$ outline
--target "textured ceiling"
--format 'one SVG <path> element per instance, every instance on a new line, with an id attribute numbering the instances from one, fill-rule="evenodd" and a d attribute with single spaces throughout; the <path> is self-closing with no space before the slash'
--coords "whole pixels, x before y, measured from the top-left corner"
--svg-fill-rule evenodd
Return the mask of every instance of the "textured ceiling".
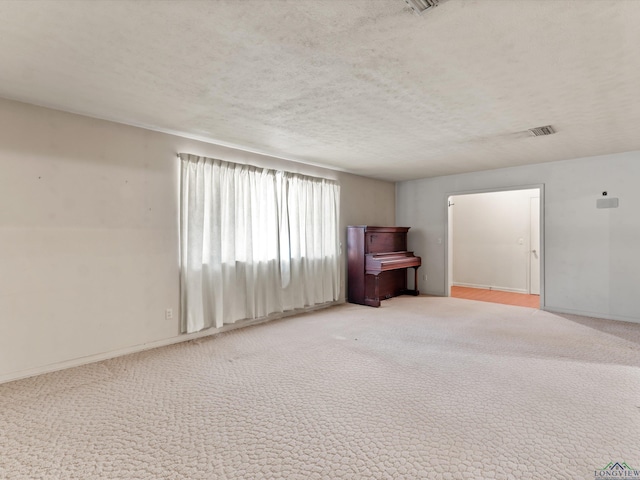
<path id="1" fill-rule="evenodd" d="M 299 161 L 323 165 L 373 177 L 400 180 L 640 149 L 640 0 L 449 0 L 421 16 L 412 14 L 403 0 L 69 1 L 65 0 L 21 1 L 0 0 L 0 96 L 125 123 L 173 132 Z M 531 138 L 524 130 L 551 123 L 559 133 L 548 137 Z"/>

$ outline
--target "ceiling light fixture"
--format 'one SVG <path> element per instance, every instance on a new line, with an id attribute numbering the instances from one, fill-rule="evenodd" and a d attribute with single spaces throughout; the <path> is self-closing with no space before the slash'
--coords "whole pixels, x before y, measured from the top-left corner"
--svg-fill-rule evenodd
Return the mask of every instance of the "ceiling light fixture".
<path id="1" fill-rule="evenodd" d="M 404 0 L 410 7 L 414 12 L 420 15 L 427 10 L 433 7 L 438 6 L 440 0 Z"/>

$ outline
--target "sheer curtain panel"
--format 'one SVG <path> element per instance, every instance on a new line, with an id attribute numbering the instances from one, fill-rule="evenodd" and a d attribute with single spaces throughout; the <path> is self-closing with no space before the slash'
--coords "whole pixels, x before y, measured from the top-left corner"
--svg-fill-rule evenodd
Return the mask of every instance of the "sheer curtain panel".
<path id="1" fill-rule="evenodd" d="M 181 264 L 181 315 L 183 332 L 194 332 L 244 319 L 259 318 L 273 313 L 307 307 L 337 300 L 340 286 L 339 255 L 339 185 L 334 181 L 180 153 L 181 165 L 180 250 Z"/>

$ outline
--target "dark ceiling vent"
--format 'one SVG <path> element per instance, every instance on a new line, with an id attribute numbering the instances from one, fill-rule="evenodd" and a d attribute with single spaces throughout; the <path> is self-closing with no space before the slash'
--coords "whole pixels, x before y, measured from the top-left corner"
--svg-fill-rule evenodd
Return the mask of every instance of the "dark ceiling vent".
<path id="1" fill-rule="evenodd" d="M 542 136 L 551 135 L 557 132 L 555 130 L 551 125 L 545 125 L 547 126 L 543 126 L 534 128 L 527 130 L 534 136 Z"/>
<path id="2" fill-rule="evenodd" d="M 420 15 L 427 10 L 433 7 L 437 7 L 441 0 L 404 0 L 411 8 L 414 12 Z"/>

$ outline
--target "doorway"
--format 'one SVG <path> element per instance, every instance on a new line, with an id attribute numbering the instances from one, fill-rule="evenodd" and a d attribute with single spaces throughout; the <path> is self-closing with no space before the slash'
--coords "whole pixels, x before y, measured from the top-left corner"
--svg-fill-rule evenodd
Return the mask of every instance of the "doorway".
<path id="1" fill-rule="evenodd" d="M 542 296 L 543 272 L 542 230 L 543 186 L 534 186 L 501 190 L 476 192 L 461 192 L 447 195 L 448 220 L 447 259 L 447 284 L 448 296 L 539 308 L 544 305 Z"/>

